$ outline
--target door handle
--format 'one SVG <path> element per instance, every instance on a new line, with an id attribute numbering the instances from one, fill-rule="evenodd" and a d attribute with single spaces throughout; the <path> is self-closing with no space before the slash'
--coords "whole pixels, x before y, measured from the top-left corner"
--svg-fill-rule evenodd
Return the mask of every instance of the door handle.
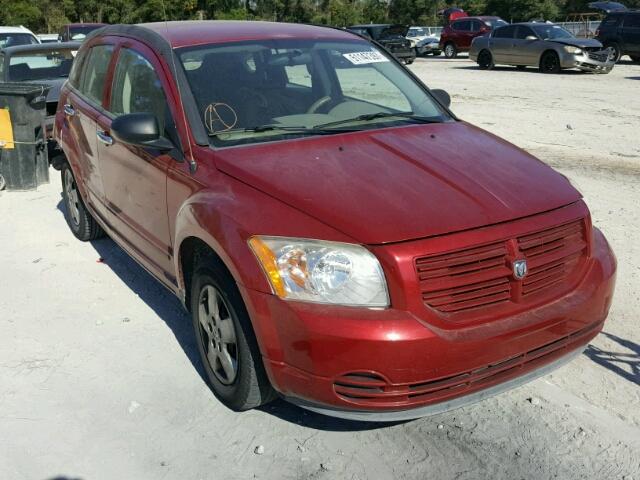
<path id="1" fill-rule="evenodd" d="M 107 146 L 109 146 L 113 144 L 113 138 L 110 136 L 105 132 L 101 130 L 97 130 L 97 137 L 99 141 Z"/>
<path id="2" fill-rule="evenodd" d="M 75 111 L 71 104 L 64 104 L 63 109 L 64 109 L 64 113 L 68 116 L 74 116 L 76 112 Z"/>

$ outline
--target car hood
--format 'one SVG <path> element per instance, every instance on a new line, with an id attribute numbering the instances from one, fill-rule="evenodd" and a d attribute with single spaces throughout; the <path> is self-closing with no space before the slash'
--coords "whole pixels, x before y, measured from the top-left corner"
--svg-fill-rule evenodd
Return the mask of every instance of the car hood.
<path id="1" fill-rule="evenodd" d="M 219 150 L 216 154 L 216 164 L 223 172 L 272 196 L 365 244 L 379 244 L 421 238 L 490 225 L 554 209 L 577 201 L 581 196 L 564 177 L 534 157 L 501 139 L 463 122 L 450 122 L 441 124 L 417 125 L 310 138 Z"/>
<path id="2" fill-rule="evenodd" d="M 564 39 L 550 39 L 546 41 L 557 43 L 574 46 L 582 48 L 597 47 L 601 48 L 603 46 L 602 43 L 597 40 L 593 39 L 573 38 L 568 38 Z"/>

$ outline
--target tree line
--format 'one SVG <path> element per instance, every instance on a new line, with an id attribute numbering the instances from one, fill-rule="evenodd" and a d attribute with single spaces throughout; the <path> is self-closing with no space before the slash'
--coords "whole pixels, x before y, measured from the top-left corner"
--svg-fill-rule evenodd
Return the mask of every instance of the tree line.
<path id="1" fill-rule="evenodd" d="M 442 19 L 437 13 L 444 8 L 455 6 L 462 8 L 471 15 L 497 15 L 508 21 L 525 21 L 535 18 L 556 21 L 565 20 L 569 14 L 590 11 L 587 5 L 591 0 L 361 0 L 111 0 L 107 1 L 99 0 L 0 0 L 0 25 L 23 25 L 39 33 L 56 33 L 62 25 L 74 22 L 136 23 L 168 20 L 213 19 L 265 20 L 333 25 L 341 27 L 359 23 L 397 23 L 417 25 L 442 25 Z M 627 0 L 627 6 L 640 8 L 640 0 Z"/>

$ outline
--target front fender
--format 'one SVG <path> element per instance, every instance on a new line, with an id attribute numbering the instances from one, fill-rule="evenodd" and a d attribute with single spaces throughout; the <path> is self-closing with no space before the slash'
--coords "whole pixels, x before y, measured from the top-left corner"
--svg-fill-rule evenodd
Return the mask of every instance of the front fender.
<path id="1" fill-rule="evenodd" d="M 179 253 L 183 242 L 192 236 L 204 242 L 221 258 L 237 283 L 247 288 L 271 294 L 271 288 L 261 268 L 249 247 L 247 242 L 250 237 L 256 235 L 265 235 L 310 238 L 354 243 L 353 239 L 296 209 L 229 176 L 218 172 L 211 187 L 198 191 L 185 200 L 177 211 L 174 231 L 175 263 L 179 288 L 184 291 L 185 287 L 181 273 Z"/>

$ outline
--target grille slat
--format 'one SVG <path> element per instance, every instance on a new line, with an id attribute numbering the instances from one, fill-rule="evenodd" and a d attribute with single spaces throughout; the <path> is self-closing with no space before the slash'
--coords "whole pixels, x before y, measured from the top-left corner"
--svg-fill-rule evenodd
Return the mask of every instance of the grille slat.
<path id="1" fill-rule="evenodd" d="M 423 302 L 429 307 L 446 315 L 451 315 L 483 307 L 490 307 L 506 303 L 521 302 L 530 295 L 539 295 L 546 291 L 557 291 L 558 287 L 568 282 L 586 254 L 587 245 L 583 219 L 512 238 L 507 238 L 483 245 L 421 257 L 414 261 Z M 508 246 L 509 241 L 517 243 L 516 257 L 527 259 L 529 274 L 520 282 L 513 277 L 510 263 L 513 259 Z M 521 283 L 520 294 L 512 287 L 517 281 Z"/>

